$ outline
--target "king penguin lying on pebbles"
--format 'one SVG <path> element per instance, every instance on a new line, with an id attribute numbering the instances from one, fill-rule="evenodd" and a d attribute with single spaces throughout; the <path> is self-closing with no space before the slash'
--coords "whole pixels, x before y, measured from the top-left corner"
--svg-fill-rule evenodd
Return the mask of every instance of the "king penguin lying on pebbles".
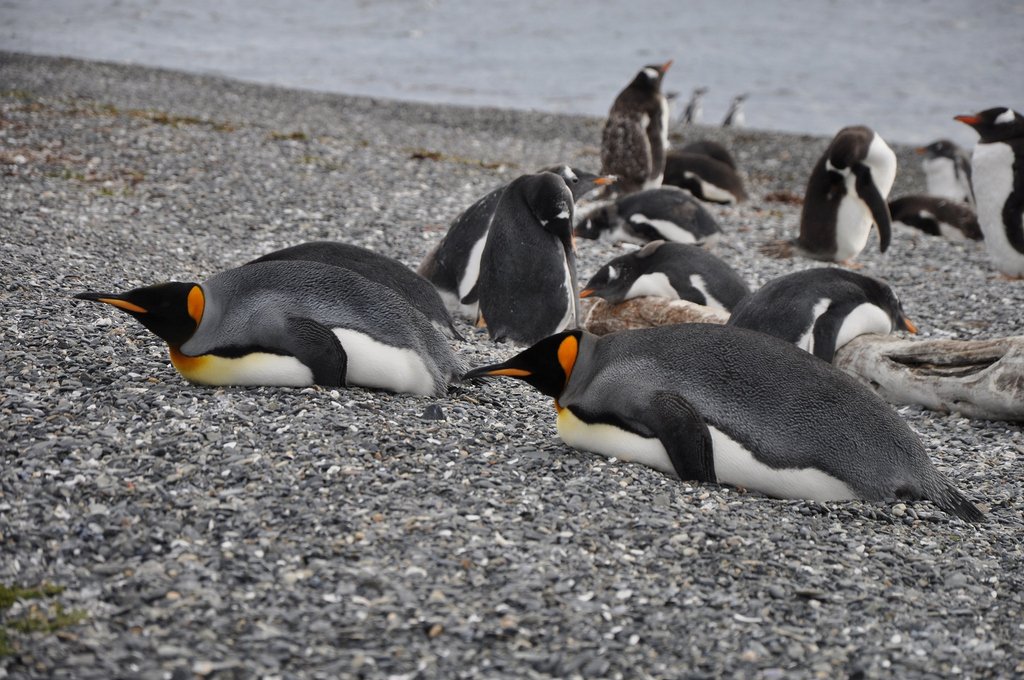
<path id="1" fill-rule="evenodd" d="M 855 337 L 868 333 L 887 334 L 896 329 L 916 333 L 917 329 L 904 313 L 901 302 L 888 284 L 878 279 L 842 269 L 830 267 L 812 269 L 785 275 L 770 281 L 738 304 L 732 313 L 727 324 L 761 332 L 783 339 L 830 363 L 836 351 Z"/>
<path id="2" fill-rule="evenodd" d="M 438 291 L 449 310 L 468 321 L 475 322 L 479 315 L 479 303 L 477 286 L 481 257 L 494 211 L 507 185 L 502 185 L 478 200 L 455 219 L 443 239 L 423 261 L 418 268 L 418 273 L 432 283 Z M 600 176 L 565 165 L 560 165 L 540 170 L 561 175 L 577 202 L 597 187 L 611 184 L 616 178 L 609 176 Z"/>
<path id="3" fill-rule="evenodd" d="M 106 303 L 130 314 L 169 345 L 172 363 L 183 376 L 195 383 L 215 385 L 362 386 L 422 395 L 441 395 L 463 369 L 442 335 L 420 312 L 391 290 L 349 270 L 319 263 L 282 261 L 252 264 L 220 273 L 202 283 L 169 282 L 116 294 L 88 292 L 75 297 Z"/>
<path id="4" fill-rule="evenodd" d="M 396 260 L 355 245 L 329 241 L 315 241 L 301 244 L 275 251 L 254 260 L 248 264 L 268 261 L 293 260 L 318 262 L 351 270 L 398 293 L 419 310 L 443 333 L 453 339 L 463 339 L 453 325 L 451 316 L 435 288 L 424 278 Z"/>
<path id="5" fill-rule="evenodd" d="M 749 289 L 741 277 L 724 261 L 699 246 L 666 242 L 658 239 L 635 251 L 615 258 L 600 268 L 585 286 L 580 296 L 584 298 L 593 295 L 614 304 L 637 297 L 648 296 L 685 300 L 717 309 L 728 311 L 742 298 L 749 293 Z"/>
<path id="6" fill-rule="evenodd" d="M 970 115 L 956 115 L 955 119 L 973 127 L 981 136 L 972 153 L 972 176 L 979 221 L 990 258 L 997 269 L 1009 278 L 1024 278 L 1024 117 L 1012 109 L 996 107 Z"/>
<path id="7" fill-rule="evenodd" d="M 981 521 L 984 515 L 931 463 L 919 438 L 890 406 L 852 378 L 788 344 L 733 326 L 687 324 L 613 333 L 600 338 L 577 329 L 549 337 L 507 361 L 470 370 L 463 379 L 491 376 L 519 377 L 556 401 L 558 435 L 570 446 L 650 466 L 681 479 L 735 485 L 778 497 L 835 500 L 929 499 L 947 512 L 968 521 Z"/>
<path id="8" fill-rule="evenodd" d="M 576 226 L 576 235 L 584 238 L 597 239 L 606 234 L 613 240 L 641 244 L 656 240 L 703 244 L 713 242 L 722 232 L 712 215 L 691 195 L 677 187 L 660 187 L 625 196 L 593 212 Z"/>
<path id="9" fill-rule="evenodd" d="M 645 66 L 614 101 L 602 133 L 601 154 L 602 174 L 614 174 L 619 178 L 614 188 L 623 193 L 630 193 L 646 188 L 656 187 L 661 184 L 668 142 L 669 109 L 667 100 L 661 91 L 661 81 L 673 62 L 669 61 L 663 64 Z"/>

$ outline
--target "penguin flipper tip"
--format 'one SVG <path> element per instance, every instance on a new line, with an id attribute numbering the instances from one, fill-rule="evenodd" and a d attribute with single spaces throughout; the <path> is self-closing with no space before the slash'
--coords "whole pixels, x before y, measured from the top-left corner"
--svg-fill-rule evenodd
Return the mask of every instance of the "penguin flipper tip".
<path id="1" fill-rule="evenodd" d="M 942 510 L 967 522 L 976 523 L 984 522 L 986 518 L 984 513 L 971 501 L 948 481 L 931 499 Z"/>

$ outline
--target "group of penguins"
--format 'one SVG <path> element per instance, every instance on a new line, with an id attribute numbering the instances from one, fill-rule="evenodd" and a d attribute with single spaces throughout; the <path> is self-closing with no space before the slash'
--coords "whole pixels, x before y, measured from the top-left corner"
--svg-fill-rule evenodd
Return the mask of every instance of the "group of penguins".
<path id="1" fill-rule="evenodd" d="M 600 174 L 558 165 L 519 177 L 483 196 L 460 215 L 417 271 L 373 251 L 340 242 L 311 242 L 277 251 L 201 282 L 169 282 L 118 293 L 87 292 L 75 296 L 123 309 L 168 344 L 173 365 L 188 381 L 210 385 L 359 386 L 420 395 L 446 395 L 449 385 L 501 375 L 521 379 L 556 402 L 558 435 L 571 447 L 648 465 L 684 480 L 732 485 L 778 497 L 829 500 L 926 499 L 963 520 L 980 521 L 984 515 L 932 463 L 919 439 L 890 405 L 830 363 L 837 348 L 862 332 L 915 331 L 890 287 L 878 279 L 830 266 L 776 278 L 754 293 L 727 264 L 703 248 L 722 231 L 701 201 L 735 203 L 747 198 L 735 162 L 722 146 L 703 141 L 675 151 L 668 148 L 669 106 L 660 85 L 670 63 L 644 67 L 614 101 L 603 131 Z M 872 223 L 878 226 L 882 251 L 888 247 L 892 208 L 884 201 L 895 178 L 895 154 L 869 127 L 841 129 L 812 171 L 806 190 L 799 236 L 789 246 L 816 259 L 847 262 L 864 248 Z M 1020 225 L 1024 192 L 1024 118 L 1007 108 L 956 117 L 982 136 L 973 156 L 973 186 L 961 197 L 977 206 L 981 230 L 998 267 L 1008 276 L 1024 275 L 1024 234 Z M 592 296 L 616 303 L 637 296 L 680 298 L 732 312 L 728 325 L 682 324 L 595 336 L 583 329 L 580 299 Z M 485 327 L 491 339 L 528 347 L 506 361 L 467 370 L 448 342 L 463 339 L 453 323 L 453 314 Z M 643 246 L 607 263 L 579 290 L 575 260 L 576 238 L 610 238 Z M 941 174 L 965 175 L 966 167 L 945 142 L 925 150 Z M 935 198 L 931 206 L 913 208 L 918 221 L 944 221 L 935 205 L 956 200 Z M 974 239 L 976 234 L 953 222 L 956 231 Z"/>

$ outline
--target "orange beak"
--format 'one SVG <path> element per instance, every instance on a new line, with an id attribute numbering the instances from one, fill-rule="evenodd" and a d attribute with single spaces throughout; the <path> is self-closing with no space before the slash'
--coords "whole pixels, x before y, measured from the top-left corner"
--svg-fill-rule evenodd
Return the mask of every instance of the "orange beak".
<path id="1" fill-rule="evenodd" d="M 582 300 L 582 298 L 586 298 L 590 296 L 595 292 L 594 289 L 589 289 L 589 288 L 581 291 L 579 296 Z"/>
<path id="2" fill-rule="evenodd" d="M 958 115 L 954 117 L 954 120 L 970 125 L 976 124 L 980 122 L 980 118 L 975 115 Z"/>
<path id="3" fill-rule="evenodd" d="M 906 327 L 907 331 L 913 334 L 918 334 L 918 329 L 914 323 L 911 320 L 905 316 L 903 316 L 903 322 Z"/>
<path id="4" fill-rule="evenodd" d="M 670 60 L 666 62 L 660 67 L 660 68 L 661 73 L 663 74 L 669 70 L 669 69 L 672 65 L 674 60 Z"/>
<path id="5" fill-rule="evenodd" d="M 617 175 L 608 175 L 600 177 L 594 180 L 594 184 L 601 186 L 608 185 L 613 183 L 617 181 Z"/>

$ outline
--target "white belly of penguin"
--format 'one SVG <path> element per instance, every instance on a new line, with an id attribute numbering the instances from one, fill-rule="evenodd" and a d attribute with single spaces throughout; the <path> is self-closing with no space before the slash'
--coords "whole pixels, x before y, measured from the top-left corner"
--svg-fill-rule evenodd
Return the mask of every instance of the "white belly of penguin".
<path id="1" fill-rule="evenodd" d="M 1005 203 L 1013 188 L 1013 150 L 1008 145 L 1000 143 L 976 144 L 973 156 L 974 185 L 978 219 L 989 255 L 996 267 L 1005 274 L 1012 275 L 1024 274 L 1024 254 L 1015 250 L 1008 240 L 1002 214 Z"/>
<path id="2" fill-rule="evenodd" d="M 820 501 L 856 499 L 856 495 L 846 483 L 814 468 L 772 468 L 756 460 L 752 454 L 729 436 L 714 427 L 708 426 L 712 437 L 713 455 L 716 477 L 719 483 L 755 490 L 779 498 L 800 498 Z M 580 420 L 567 407 L 559 411 L 557 430 L 562 440 L 570 446 L 629 462 L 641 463 L 670 475 L 677 476 L 668 455 L 659 439 L 643 437 L 609 424 L 588 424 Z"/>
<path id="3" fill-rule="evenodd" d="M 668 241 L 683 243 L 697 243 L 697 238 L 695 235 L 673 222 L 669 220 L 649 218 L 641 213 L 635 213 L 629 216 L 629 222 L 633 224 L 641 224 L 648 225 L 656 231 L 663 238 Z M 630 240 L 636 243 L 645 243 L 646 239 L 639 239 L 633 236 Z"/>
<path id="4" fill-rule="evenodd" d="M 458 294 L 460 301 L 469 293 L 476 284 L 478 280 L 482 258 L 482 253 L 486 243 L 486 232 L 472 247 L 466 261 L 466 266 L 458 285 Z"/>
<path id="5" fill-rule="evenodd" d="M 892 321 L 887 313 L 876 305 L 869 303 L 862 303 L 846 316 L 838 331 L 835 347 L 836 351 L 854 338 L 864 334 L 890 334 L 893 329 Z"/>
<path id="6" fill-rule="evenodd" d="M 858 197 L 855 187 L 856 178 L 851 174 L 845 177 L 847 193 L 842 198 L 836 212 L 836 225 L 835 229 L 836 249 L 835 260 L 844 261 L 856 256 L 863 250 L 867 242 L 873 221 L 870 211 L 865 202 Z"/>
<path id="7" fill-rule="evenodd" d="M 702 194 L 706 200 L 711 201 L 729 204 L 735 204 L 737 201 L 736 196 L 730 192 L 716 185 L 706 181 L 694 172 L 685 171 L 684 177 L 697 180 L 700 186 Z"/>
<path id="8" fill-rule="evenodd" d="M 564 277 L 563 290 L 566 296 L 566 310 L 561 320 L 556 328 L 552 333 L 557 333 L 569 328 L 574 328 L 578 325 L 578 321 L 576 317 L 576 292 L 573 285 L 571 272 L 569 266 L 568 260 L 563 258 Z"/>
<path id="9" fill-rule="evenodd" d="M 631 299 L 646 296 L 673 299 L 678 299 L 679 297 L 677 292 L 670 282 L 666 274 L 662 272 L 656 272 L 642 275 L 636 279 L 626 294 L 624 299 Z"/>
<path id="10" fill-rule="evenodd" d="M 433 376 L 418 353 L 410 349 L 387 345 L 357 331 L 342 328 L 332 330 L 340 341 L 348 359 L 347 363 L 346 384 L 384 389 L 396 392 L 424 395 L 432 395 L 435 391 Z"/>
<path id="11" fill-rule="evenodd" d="M 312 385 L 314 381 L 312 370 L 292 356 L 261 352 L 255 352 L 239 357 L 231 358 L 214 355 L 204 355 L 196 357 L 186 357 L 176 360 L 171 355 L 175 366 L 186 379 L 196 383 L 218 386 L 277 386 L 300 387 Z"/>
<path id="12" fill-rule="evenodd" d="M 827 298 L 821 298 L 814 305 L 811 312 L 811 322 L 804 332 L 795 343 L 798 347 L 808 352 L 813 354 L 814 350 L 814 328 L 819 318 L 827 311 L 831 304 L 831 299 Z"/>

